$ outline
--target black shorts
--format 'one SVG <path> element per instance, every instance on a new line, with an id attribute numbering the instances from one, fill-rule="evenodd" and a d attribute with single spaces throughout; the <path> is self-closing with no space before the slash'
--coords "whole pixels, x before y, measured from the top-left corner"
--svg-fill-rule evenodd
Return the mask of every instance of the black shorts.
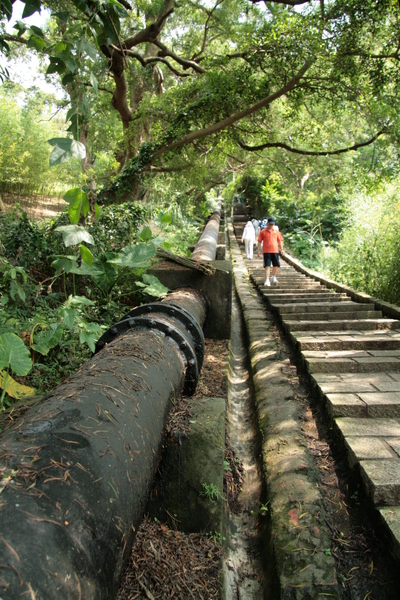
<path id="1" fill-rule="evenodd" d="M 271 261 L 274 267 L 280 267 L 280 264 L 279 253 L 264 253 L 263 256 L 263 261 L 264 267 L 270 267 L 271 265 Z"/>

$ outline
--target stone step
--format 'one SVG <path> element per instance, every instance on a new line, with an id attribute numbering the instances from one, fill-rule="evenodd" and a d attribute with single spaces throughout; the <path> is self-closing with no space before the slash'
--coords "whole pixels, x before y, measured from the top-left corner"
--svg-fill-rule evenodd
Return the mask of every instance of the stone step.
<path id="1" fill-rule="evenodd" d="M 323 287 L 320 282 L 310 277 L 300 274 L 283 273 L 281 269 L 277 274 L 278 282 L 292 283 L 296 286 L 303 283 L 311 283 Z M 265 269 L 261 268 L 254 268 L 250 270 L 254 276 L 265 279 Z"/>
<path id="2" fill-rule="evenodd" d="M 294 298 L 301 298 L 307 295 L 313 297 L 326 296 L 327 292 L 325 288 L 322 287 L 318 288 L 307 287 L 301 288 L 288 288 L 286 289 L 281 286 L 273 286 L 269 287 L 262 285 L 264 284 L 264 280 L 261 282 L 254 281 L 258 285 L 259 291 L 268 295 L 273 296 L 283 295 L 290 296 Z M 331 298 L 334 297 L 332 293 Z"/>
<path id="3" fill-rule="evenodd" d="M 348 451 L 349 463 L 352 465 L 359 464 L 362 478 L 366 492 L 376 507 L 400 505 L 400 423 L 398 419 L 383 418 L 373 419 L 364 419 L 348 417 L 341 417 L 336 419 L 336 425 L 343 439 Z"/>
<path id="4" fill-rule="evenodd" d="M 358 322 L 358 320 L 377 320 L 382 319 L 382 315 L 381 311 L 367 310 L 364 311 L 360 310 L 351 310 L 339 312 L 328 312 L 330 311 L 322 312 L 300 312 L 300 309 L 298 312 L 282 315 L 283 320 L 287 319 L 291 322 L 295 321 L 298 322 L 305 321 L 310 322 L 315 321 L 319 322 L 324 321 L 330 322 L 340 319 L 344 320 L 350 323 Z"/>
<path id="5" fill-rule="evenodd" d="M 283 292 L 295 294 L 301 292 L 319 292 L 326 293 L 326 288 L 316 284 L 312 283 L 304 283 L 296 285 L 288 284 L 286 285 L 280 281 L 278 284 L 273 284 L 269 287 L 264 285 L 265 277 L 261 278 L 254 278 L 256 284 L 261 290 L 265 290 L 269 292 L 276 293 L 283 293 Z"/>
<path id="6" fill-rule="evenodd" d="M 312 383 L 320 390 L 322 394 L 363 393 L 369 392 L 373 393 L 380 392 L 400 392 L 400 374 L 397 372 L 388 372 L 374 373 L 313 373 L 310 377 Z"/>
<path id="7" fill-rule="evenodd" d="M 400 418 L 400 392 L 361 392 L 357 393 L 337 393 L 327 394 L 324 396 L 328 412 L 332 418 L 343 417 L 366 418 Z"/>
<path id="8" fill-rule="evenodd" d="M 311 320 L 303 321 L 288 320 L 284 321 L 283 325 L 288 332 L 301 331 L 343 331 L 350 330 L 355 332 L 364 330 L 393 329 L 400 329 L 400 321 L 393 319 L 377 318 L 379 319 L 360 319 L 356 321 L 343 319 L 344 320 L 327 320 L 315 321 Z"/>
<path id="9" fill-rule="evenodd" d="M 379 336 L 362 335 L 334 336 L 323 335 L 314 337 L 306 334 L 304 335 L 292 336 L 295 342 L 298 346 L 301 352 L 305 353 L 306 351 L 317 350 L 383 350 L 400 349 L 400 334 L 386 335 L 386 331 Z"/>
<path id="10" fill-rule="evenodd" d="M 292 304 L 297 301 L 302 303 L 309 302 L 319 302 L 323 303 L 328 302 L 348 301 L 349 297 L 345 294 L 324 293 L 323 291 L 315 293 L 314 292 L 284 293 L 275 293 L 271 298 L 270 302 L 278 303 L 284 305 L 288 304 Z"/>
<path id="11" fill-rule="evenodd" d="M 375 311 L 375 307 L 374 303 L 358 303 L 350 301 L 345 301 L 335 302 L 335 301 L 320 303 L 322 302 L 301 302 L 281 305 L 272 298 L 270 302 L 274 308 L 279 310 L 280 314 L 283 315 L 294 313 L 302 313 L 337 312 L 354 312 L 358 311 L 363 312 L 381 312 L 379 311 Z"/>
<path id="12" fill-rule="evenodd" d="M 387 356 L 372 356 L 367 352 L 361 351 L 344 351 L 349 353 L 348 355 L 333 357 L 327 357 L 305 356 L 304 361 L 306 366 L 310 373 L 363 373 L 384 372 L 388 371 L 395 372 L 400 372 L 400 353 L 396 356 L 391 355 Z M 310 354 L 318 354 L 314 352 L 306 352 L 305 355 Z M 328 354 L 323 351 L 321 354 Z"/>

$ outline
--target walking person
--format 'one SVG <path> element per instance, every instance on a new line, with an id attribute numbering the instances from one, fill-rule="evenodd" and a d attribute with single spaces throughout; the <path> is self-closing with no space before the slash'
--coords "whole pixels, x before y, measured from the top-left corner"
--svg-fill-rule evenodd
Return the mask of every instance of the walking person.
<path id="1" fill-rule="evenodd" d="M 252 222 L 248 221 L 245 226 L 243 231 L 242 238 L 242 243 L 244 241 L 246 258 L 253 259 L 253 250 L 255 239 L 255 231 Z"/>
<path id="2" fill-rule="evenodd" d="M 267 221 L 267 226 L 261 230 L 258 239 L 258 243 L 257 256 L 260 256 L 261 245 L 263 250 L 263 263 L 265 270 L 265 278 L 264 286 L 268 287 L 272 284 L 279 284 L 276 275 L 280 266 L 279 254 L 279 250 L 283 251 L 283 238 L 281 233 L 275 225 L 275 220 L 273 217 L 269 217 Z M 272 275 L 270 279 L 270 274 L 271 262 L 272 264 Z"/>
<path id="3" fill-rule="evenodd" d="M 253 226 L 255 231 L 255 236 L 257 240 L 260 230 L 260 222 L 257 218 L 253 218 L 252 221 Z"/>

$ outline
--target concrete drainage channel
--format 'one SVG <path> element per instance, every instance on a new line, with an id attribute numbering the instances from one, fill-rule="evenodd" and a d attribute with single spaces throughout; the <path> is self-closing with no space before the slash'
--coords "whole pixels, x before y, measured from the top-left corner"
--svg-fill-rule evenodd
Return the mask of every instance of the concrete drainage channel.
<path id="1" fill-rule="evenodd" d="M 324 551 L 330 546 L 330 531 L 323 517 L 323 502 L 313 473 L 315 468 L 310 454 L 304 443 L 299 421 L 298 407 L 285 372 L 286 365 L 280 358 L 279 349 L 263 306 L 250 284 L 248 273 L 233 231 L 233 226 L 229 222 L 228 230 L 235 287 L 243 315 L 248 337 L 248 348 L 254 392 L 256 417 L 262 441 L 261 455 L 269 502 L 269 521 L 263 535 L 264 597 L 269 598 L 336 598 L 342 598 L 341 589 L 336 579 L 334 558 Z M 236 598 L 243 598 L 237 593 Z"/>
<path id="2" fill-rule="evenodd" d="M 244 482 L 238 499 L 242 509 L 236 514 L 228 508 L 225 521 L 225 532 L 226 544 L 223 564 L 224 596 L 225 600 L 262 600 L 264 596 L 264 583 L 258 526 L 262 504 L 262 480 L 257 459 L 259 452 L 257 441 L 257 427 L 255 422 L 249 371 L 246 359 L 246 349 L 240 311 L 237 300 L 233 294 L 231 337 L 228 374 L 228 400 L 226 414 L 227 437 L 235 454 L 242 463 L 244 471 Z"/>

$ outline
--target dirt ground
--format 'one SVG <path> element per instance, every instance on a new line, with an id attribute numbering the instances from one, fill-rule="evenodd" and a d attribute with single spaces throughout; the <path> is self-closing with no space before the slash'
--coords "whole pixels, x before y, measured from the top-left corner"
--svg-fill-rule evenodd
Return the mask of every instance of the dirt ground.
<path id="1" fill-rule="evenodd" d="M 184 534 L 173 528 L 145 517 L 136 535 L 130 559 L 121 584 L 116 600 L 130 600 L 143 599 L 154 600 L 172 598 L 179 600 L 216 600 L 220 598 L 222 548 L 219 540 L 209 535 L 191 534 Z M 227 393 L 226 380 L 228 345 L 227 341 L 206 340 L 204 362 L 194 397 L 226 397 Z M 166 429 L 179 430 L 185 434 L 189 429 L 191 416 L 187 399 L 180 397 L 176 402 Z M 241 482 L 241 472 L 230 449 L 227 449 L 225 458 L 234 468 L 228 471 L 224 487 L 224 495 L 235 503 Z"/>
<path id="2" fill-rule="evenodd" d="M 30 219 L 37 220 L 55 217 L 67 207 L 69 204 L 59 197 L 50 198 L 43 196 L 37 196 L 33 198 L 19 198 L 6 194 L 1 197 L 4 203 L 4 207 L 7 212 L 18 204 L 23 211 L 25 211 Z"/>

